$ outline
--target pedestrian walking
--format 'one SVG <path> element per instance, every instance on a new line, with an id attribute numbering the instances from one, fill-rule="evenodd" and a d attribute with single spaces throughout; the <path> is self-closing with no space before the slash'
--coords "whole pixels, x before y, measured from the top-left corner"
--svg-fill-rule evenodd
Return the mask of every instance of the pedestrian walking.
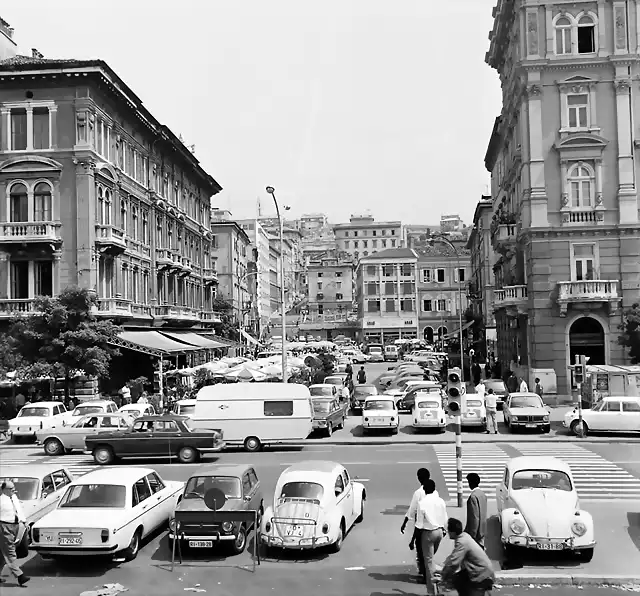
<path id="1" fill-rule="evenodd" d="M 544 389 L 539 378 L 535 377 L 535 386 L 534 391 L 542 400 L 544 392 Z"/>
<path id="2" fill-rule="evenodd" d="M 513 372 L 509 370 L 508 376 L 506 381 L 506 385 L 509 393 L 513 393 L 518 392 L 519 388 L 518 378 L 513 374 Z"/>
<path id="3" fill-rule="evenodd" d="M 454 549 L 445 562 L 442 571 L 442 580 L 446 583 L 452 583 L 460 596 L 484 596 L 492 590 L 495 579 L 495 574 L 490 560 L 486 553 L 471 536 L 464 532 L 461 521 L 451 517 L 447 523 L 447 529 L 449 536 L 454 542 Z"/>
<path id="4" fill-rule="evenodd" d="M 480 476 L 476 473 L 471 473 L 466 476 L 471 492 L 467 501 L 467 514 L 465 530 L 464 531 L 468 534 L 484 549 L 487 524 L 487 497 L 483 490 L 479 488 L 480 482 Z"/>
<path id="5" fill-rule="evenodd" d="M 361 366 L 361 367 L 357 374 L 357 379 L 359 384 L 365 384 L 367 380 L 366 374 L 364 366 Z"/>
<path id="6" fill-rule="evenodd" d="M 489 361 L 488 360 L 485 364 L 484 371 L 485 369 L 485 378 L 487 379 L 491 379 L 492 369 L 491 371 L 491 366 Z"/>
<path id="7" fill-rule="evenodd" d="M 486 428 L 485 433 L 490 434 L 498 434 L 497 425 L 497 397 L 494 392 L 494 390 L 490 388 L 484 398 L 486 417 Z"/>
<path id="8" fill-rule="evenodd" d="M 519 391 L 525 393 L 523 392 L 528 392 L 529 390 L 528 386 L 524 378 L 525 377 L 520 377 L 519 386 Z"/>
<path id="9" fill-rule="evenodd" d="M 0 549 L 3 559 L 2 567 L 0 567 L 0 575 L 5 565 L 9 567 L 10 572 L 15 576 L 20 586 L 26 585 L 30 578 L 22 571 L 17 562 L 15 543 L 17 539 L 20 526 L 20 523 L 25 524 L 26 520 L 19 500 L 15 492 L 15 487 L 12 481 L 6 479 L 0 486 Z"/>
<path id="10" fill-rule="evenodd" d="M 479 398 L 484 401 L 485 397 L 486 389 L 484 383 L 480 382 L 475 386 L 475 391 Z"/>
<path id="11" fill-rule="evenodd" d="M 474 386 L 478 385 L 479 384 L 481 380 L 482 372 L 480 365 L 476 362 L 475 362 L 472 367 L 472 373 Z"/>

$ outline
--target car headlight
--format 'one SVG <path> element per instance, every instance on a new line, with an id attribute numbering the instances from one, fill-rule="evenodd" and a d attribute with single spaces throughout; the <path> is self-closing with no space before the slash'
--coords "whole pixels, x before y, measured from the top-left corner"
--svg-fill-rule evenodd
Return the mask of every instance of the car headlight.
<path id="1" fill-rule="evenodd" d="M 543 418 L 543 422 L 548 423 L 549 421 L 549 416 L 544 416 Z"/>
<path id="2" fill-rule="evenodd" d="M 175 518 L 171 518 L 169 521 L 169 528 L 172 532 L 175 531 L 176 527 L 176 522 Z"/>
<path id="3" fill-rule="evenodd" d="M 232 523 L 234 522 L 226 521 L 222 523 L 222 530 L 225 532 L 231 532 L 233 528 L 234 524 Z"/>
<path id="4" fill-rule="evenodd" d="M 581 537 L 587 532 L 587 528 L 585 524 L 581 521 L 576 521 L 571 524 L 571 529 L 572 531 L 576 536 Z"/>
<path id="5" fill-rule="evenodd" d="M 509 526 L 511 530 L 514 534 L 516 534 L 520 535 L 524 533 L 526 529 L 526 527 L 524 523 L 521 519 L 515 518 L 517 519 L 512 520 Z"/>
<path id="6" fill-rule="evenodd" d="M 513 422 L 517 422 L 518 421 L 518 417 L 517 416 L 513 416 L 512 419 Z"/>

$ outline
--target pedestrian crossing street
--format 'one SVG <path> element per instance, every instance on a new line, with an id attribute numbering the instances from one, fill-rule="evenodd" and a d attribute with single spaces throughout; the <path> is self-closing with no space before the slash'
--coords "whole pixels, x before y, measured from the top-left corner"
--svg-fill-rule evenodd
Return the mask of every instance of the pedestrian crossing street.
<path id="1" fill-rule="evenodd" d="M 579 498 L 584 501 L 595 500 L 640 500 L 640 480 L 616 464 L 581 446 L 572 444 L 551 445 L 525 444 L 510 444 L 510 451 L 517 451 L 519 455 L 555 457 L 570 464 Z M 503 475 L 506 463 L 512 457 L 498 445 L 492 444 L 483 445 L 476 444 L 466 446 L 463 450 L 463 482 L 465 499 L 470 492 L 466 480 L 466 475 L 471 472 L 477 472 L 481 478 L 481 486 L 489 498 L 495 498 L 495 490 Z M 444 478 L 449 498 L 453 499 L 457 495 L 455 446 L 450 445 L 433 445 Z"/>

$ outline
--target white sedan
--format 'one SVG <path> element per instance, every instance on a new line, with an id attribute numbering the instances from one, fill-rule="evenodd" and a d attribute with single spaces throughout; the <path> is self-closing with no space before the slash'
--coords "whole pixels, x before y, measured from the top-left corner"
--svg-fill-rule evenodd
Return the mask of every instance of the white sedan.
<path id="1" fill-rule="evenodd" d="M 335 553 L 341 549 L 345 536 L 354 524 L 363 520 L 365 503 L 367 497 L 364 485 L 352 479 L 346 469 L 339 463 L 313 460 L 297 463 L 284 470 L 278 479 L 275 490 L 273 504 L 266 508 L 261 521 L 261 540 L 267 547 L 289 549 L 310 549 L 330 546 Z"/>
<path id="2" fill-rule="evenodd" d="M 412 411 L 413 421 L 413 428 L 418 429 L 437 429 L 441 432 L 445 432 L 447 425 L 447 416 L 442 406 L 442 400 L 440 394 L 433 393 L 428 391 L 418 391 L 415 395 L 415 403 Z"/>
<path id="3" fill-rule="evenodd" d="M 590 409 L 584 409 L 582 413 L 582 423 L 583 435 L 586 435 L 589 430 L 611 432 L 640 432 L 640 398 L 629 396 L 607 396 L 599 401 Z M 565 415 L 563 425 L 575 434 L 580 435 L 579 409 L 575 408 Z"/>
<path id="4" fill-rule="evenodd" d="M 15 418 L 9 421 L 9 434 L 15 441 L 24 438 L 35 439 L 37 431 L 42 429 L 51 428 L 64 423 L 65 418 L 68 414 L 64 404 L 57 402 L 36 402 L 38 403 L 26 405 L 20 410 Z"/>
<path id="5" fill-rule="evenodd" d="M 133 404 L 128 404 L 121 407 L 118 411 L 120 413 L 128 416 L 131 418 L 135 419 L 141 416 L 151 415 L 155 415 L 156 413 L 154 406 L 149 403 L 145 403 L 137 402 Z"/>
<path id="6" fill-rule="evenodd" d="M 592 561 L 595 543 L 593 516 L 580 508 L 578 496 L 570 467 L 563 461 L 550 457 L 517 457 L 508 462 L 501 481 L 496 488 L 496 499 L 501 528 L 501 539 L 507 558 L 514 558 L 516 549 L 523 548 L 541 551 L 560 551 L 576 553 L 585 561 Z"/>
<path id="7" fill-rule="evenodd" d="M 390 430 L 392 434 L 397 434 L 399 427 L 399 415 L 394 398 L 383 395 L 366 397 L 362 412 L 362 421 L 363 433 L 367 433 L 371 430 Z"/>
<path id="8" fill-rule="evenodd" d="M 84 475 L 70 484 L 55 509 L 33 525 L 31 548 L 45 557 L 94 556 L 110 555 L 130 561 L 137 556 L 142 540 L 158 528 L 166 524 L 172 515 L 184 486 L 183 482 L 163 481 L 153 469 L 119 467 L 101 469 Z"/>

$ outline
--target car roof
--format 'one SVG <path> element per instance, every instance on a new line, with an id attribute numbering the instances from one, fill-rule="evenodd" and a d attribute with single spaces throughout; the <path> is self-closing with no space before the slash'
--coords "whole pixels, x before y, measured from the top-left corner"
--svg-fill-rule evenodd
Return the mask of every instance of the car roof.
<path id="1" fill-rule="evenodd" d="M 287 474 L 297 472 L 313 472 L 327 475 L 332 474 L 342 469 L 342 465 L 338 463 L 326 460 L 307 460 L 299 462 L 293 464 L 286 469 L 282 474 Z"/>
<path id="2" fill-rule="evenodd" d="M 313 402 L 331 402 L 335 400 L 336 398 L 329 396 L 312 396 L 312 398 L 311 398 Z"/>
<path id="3" fill-rule="evenodd" d="M 392 401 L 393 403 L 393 397 L 390 395 L 380 394 L 378 395 L 371 395 L 366 397 L 365 401 L 374 400 Z"/>
<path id="4" fill-rule="evenodd" d="M 0 464 L 0 477 L 32 477 L 41 478 L 55 471 L 62 469 L 66 470 L 69 475 L 74 476 L 62 463 L 58 464 L 42 464 L 28 463 L 28 465 L 4 465 Z"/>
<path id="5" fill-rule="evenodd" d="M 47 406 L 64 405 L 62 402 L 58 401 L 37 401 L 39 402 L 34 402 L 26 404 L 22 407 L 38 407 Z"/>
<path id="6" fill-rule="evenodd" d="M 534 397 L 539 398 L 541 397 L 537 394 L 533 392 L 512 392 L 514 393 L 510 393 L 510 397 Z"/>
<path id="7" fill-rule="evenodd" d="M 640 396 L 624 396 L 610 395 L 600 398 L 604 401 L 613 401 L 634 402 L 640 402 Z"/>
<path id="8" fill-rule="evenodd" d="M 96 412 L 90 413 L 83 415 L 83 419 L 85 417 L 118 417 L 119 413 L 122 416 L 121 412 L 117 411 L 115 412 Z"/>
<path id="9" fill-rule="evenodd" d="M 567 463 L 557 458 L 546 456 L 524 456 L 513 458 L 507 464 L 510 470 L 513 472 L 521 470 L 546 468 L 571 473 L 571 468 Z"/>
<path id="10" fill-rule="evenodd" d="M 119 410 L 130 409 L 135 409 L 148 407 L 152 405 L 153 404 L 147 403 L 134 403 L 130 404 L 127 404 L 120 407 Z"/>
<path id="11" fill-rule="evenodd" d="M 124 483 L 130 483 L 136 481 L 142 477 L 152 473 L 156 473 L 155 470 L 148 468 L 114 466 L 102 468 L 87 473 L 74 480 L 74 484 L 88 484 L 111 483 L 120 485 Z"/>
<path id="12" fill-rule="evenodd" d="M 375 385 L 371 384 L 359 384 L 354 386 L 354 389 L 364 388 L 377 389 L 377 388 Z"/>
<path id="13" fill-rule="evenodd" d="M 218 476 L 222 475 L 241 478 L 244 473 L 251 469 L 254 469 L 254 466 L 250 464 L 214 464 L 208 463 L 200 466 L 190 475 L 190 477 L 199 476 Z"/>
<path id="14" fill-rule="evenodd" d="M 158 414 L 154 415 L 145 415 L 141 416 L 136 419 L 136 423 L 142 421 L 152 421 L 159 420 L 157 421 L 168 420 L 179 420 L 183 421 L 188 419 L 188 417 L 180 415 L 172 414 Z"/>
<path id="15" fill-rule="evenodd" d="M 310 389 L 314 387 L 327 387 L 332 388 L 335 386 L 330 384 L 324 383 L 320 383 L 322 384 L 313 384 L 309 386 L 309 390 Z"/>
<path id="16" fill-rule="evenodd" d="M 80 407 L 85 406 L 104 405 L 114 403 L 113 400 L 100 399 L 96 399 L 94 400 L 88 400 L 80 402 L 75 406 L 76 408 Z"/>
<path id="17" fill-rule="evenodd" d="M 197 400 L 192 398 L 188 398 L 190 399 L 181 399 L 176 402 L 179 405 L 188 405 L 195 404 Z"/>

